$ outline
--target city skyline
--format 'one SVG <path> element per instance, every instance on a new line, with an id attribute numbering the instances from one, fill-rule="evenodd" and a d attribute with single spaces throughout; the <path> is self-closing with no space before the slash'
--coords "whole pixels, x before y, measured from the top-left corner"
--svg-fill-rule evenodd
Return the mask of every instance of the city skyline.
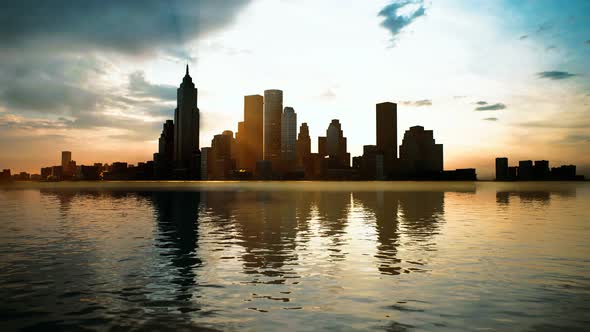
<path id="1" fill-rule="evenodd" d="M 141 40 L 130 42 L 114 34 L 104 36 L 65 34 L 56 23 L 42 22 L 49 34 L 26 22 L 6 21 L 8 25 L 31 26 L 15 36 L 3 37 L 2 72 L 7 80 L 0 90 L 1 167 L 36 172 L 40 165 L 55 164 L 55 152 L 73 150 L 79 163 L 126 161 L 133 163 L 148 160 L 157 147 L 162 124 L 174 110 L 179 67 L 187 62 L 200 89 L 199 102 L 202 118 L 200 142 L 209 142 L 212 136 L 227 129 L 239 131 L 236 125 L 242 118 L 242 98 L 274 87 L 285 91 L 283 106 L 294 107 L 300 122 L 308 122 L 313 153 L 331 118 L 340 120 L 351 156 L 361 155 L 368 136 L 374 136 L 373 105 L 385 101 L 398 102 L 398 143 L 405 129 L 418 125 L 435 130 L 437 143 L 445 144 L 445 165 L 451 168 L 476 167 L 481 179 L 493 179 L 495 156 L 507 156 L 510 160 L 549 159 L 555 164 L 577 164 L 581 174 L 588 173 L 588 108 L 590 85 L 588 81 L 588 23 L 578 14 L 589 11 L 587 2 L 573 1 L 561 6 L 550 2 L 526 3 L 502 2 L 479 6 L 457 1 L 439 3 L 396 1 L 331 6 L 330 2 L 273 3 L 268 0 L 222 4 L 202 2 L 171 10 L 173 16 L 182 11 L 194 16 L 198 24 L 179 19 L 180 30 L 153 35 L 153 45 Z M 138 22 L 152 21 L 166 32 L 165 14 L 135 13 Z M 308 12 L 328 9 L 335 10 L 329 19 L 314 17 L 299 25 Z M 87 24 L 105 23 L 101 8 L 90 7 L 94 19 Z M 215 22 L 198 15 L 219 9 Z M 60 24 L 76 25 L 68 16 Z M 354 27 L 339 23 L 355 20 Z M 50 46 L 64 44 L 63 51 Z M 139 24 L 136 29 L 153 27 Z M 256 19 L 262 15 L 269 20 Z"/>

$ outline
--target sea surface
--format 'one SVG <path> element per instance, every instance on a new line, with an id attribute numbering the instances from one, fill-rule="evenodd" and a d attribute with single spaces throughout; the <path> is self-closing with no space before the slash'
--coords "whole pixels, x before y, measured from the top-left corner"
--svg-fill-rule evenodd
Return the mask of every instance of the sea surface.
<path id="1" fill-rule="evenodd" d="M 321 330 L 452 331 L 590 331 L 590 183 L 398 182 L 210 182 L 107 182 L 103 183 L 20 183 L 0 186 L 0 331 L 25 330 L 45 331 L 58 330 L 154 330 L 317 331 Z"/>

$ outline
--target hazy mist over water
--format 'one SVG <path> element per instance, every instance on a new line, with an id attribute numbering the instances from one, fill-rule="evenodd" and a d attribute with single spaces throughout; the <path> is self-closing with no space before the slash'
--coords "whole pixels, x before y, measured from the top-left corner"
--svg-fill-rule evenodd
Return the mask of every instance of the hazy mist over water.
<path id="1" fill-rule="evenodd" d="M 590 224 L 590 183 L 400 182 L 204 182 L 107 182 L 103 183 L 21 183 L 0 188 L 0 330 L 7 331 L 24 328 L 37 330 L 66 329 L 188 330 L 197 328 L 217 330 L 441 330 L 584 330 L 590 326 Z"/>

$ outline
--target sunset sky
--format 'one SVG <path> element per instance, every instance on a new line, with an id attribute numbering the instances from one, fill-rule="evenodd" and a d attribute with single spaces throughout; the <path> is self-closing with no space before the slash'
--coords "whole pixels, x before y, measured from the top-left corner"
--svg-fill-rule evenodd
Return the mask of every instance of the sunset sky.
<path id="1" fill-rule="evenodd" d="M 552 165 L 577 163 L 580 173 L 590 176 L 590 1 L 455 1 L 258 0 L 206 1 L 31 1 L 5 2 L 0 9 L 0 168 L 38 173 L 40 167 L 60 164 L 61 150 L 70 150 L 78 164 L 120 161 L 151 161 L 164 120 L 173 118 L 177 90 L 187 63 L 200 95 L 198 105 L 201 111 L 201 146 L 209 146 L 212 136 L 226 129 L 235 130 L 243 115 L 243 95 L 262 94 L 265 89 L 283 89 L 285 106 L 294 107 L 299 121 L 309 123 L 313 152 L 317 151 L 317 136 L 324 135 L 331 119 L 340 119 L 352 156 L 361 155 L 363 145 L 375 144 L 375 103 L 386 101 L 398 102 L 398 142 L 407 128 L 417 124 L 433 130 L 437 143 L 444 144 L 445 169 L 476 167 L 480 178 L 492 178 L 495 156 L 508 156 L 512 165 L 520 159 L 548 159 Z"/>

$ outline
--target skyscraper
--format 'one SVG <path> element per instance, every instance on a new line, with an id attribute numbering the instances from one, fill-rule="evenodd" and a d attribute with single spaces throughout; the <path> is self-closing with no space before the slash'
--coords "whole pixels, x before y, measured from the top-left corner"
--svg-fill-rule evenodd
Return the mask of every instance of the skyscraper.
<path id="1" fill-rule="evenodd" d="M 347 139 L 343 136 L 343 132 L 339 120 L 333 118 L 326 132 L 326 137 L 319 137 L 320 146 L 320 150 L 326 150 L 319 153 L 324 153 L 330 158 L 330 168 L 346 168 L 350 167 L 350 155 L 347 151 Z"/>
<path id="2" fill-rule="evenodd" d="M 403 165 L 403 170 L 409 177 L 437 177 L 443 169 L 443 145 L 435 142 L 432 130 L 426 130 L 421 126 L 414 126 L 405 132 L 400 149 L 400 159 Z"/>
<path id="3" fill-rule="evenodd" d="M 189 177 L 194 174 L 200 165 L 196 165 L 195 157 L 199 152 L 199 110 L 197 106 L 197 91 L 190 75 L 188 65 L 186 67 L 186 73 L 180 86 L 177 90 L 177 107 L 175 111 L 174 128 L 174 158 L 179 176 L 184 177 Z"/>
<path id="4" fill-rule="evenodd" d="M 300 127 L 298 136 L 297 141 L 296 151 L 297 157 L 297 162 L 298 166 L 304 166 L 304 164 L 311 154 L 311 139 L 309 133 L 309 129 L 307 123 L 302 123 Z"/>
<path id="5" fill-rule="evenodd" d="M 154 153 L 154 161 L 155 175 L 157 179 L 167 179 L 171 177 L 173 167 L 174 157 L 174 125 L 173 120 L 166 120 L 163 126 L 163 129 L 159 139 L 159 146 L 158 153 Z"/>
<path id="6" fill-rule="evenodd" d="M 72 160 L 71 157 L 71 152 L 69 151 L 62 151 L 61 160 L 62 172 L 62 176 L 66 177 L 67 178 L 71 177 L 73 174 L 74 170 L 71 169 L 70 165 Z"/>
<path id="7" fill-rule="evenodd" d="M 276 170 L 279 163 L 280 163 L 281 151 L 281 121 L 283 105 L 283 94 L 281 90 L 264 90 L 264 160 L 270 160 L 272 163 L 272 168 Z"/>
<path id="8" fill-rule="evenodd" d="M 495 159 L 495 166 L 496 174 L 495 179 L 498 181 L 504 181 L 508 179 L 508 158 L 504 157 L 500 157 Z"/>
<path id="9" fill-rule="evenodd" d="M 385 102 L 383 103 L 376 104 L 376 141 L 377 149 L 383 154 L 384 164 L 384 168 L 386 172 L 390 172 L 394 161 L 397 157 L 397 103 Z"/>
<path id="10" fill-rule="evenodd" d="M 282 159 L 285 163 L 285 165 L 295 166 L 296 156 L 296 150 L 297 138 L 296 134 L 297 126 L 297 115 L 292 107 L 285 107 L 282 115 L 281 126 L 281 153 Z"/>
<path id="11" fill-rule="evenodd" d="M 260 95 L 251 95 L 247 96 L 244 96 L 244 116 L 243 135 L 240 131 L 240 145 L 242 160 L 240 167 L 248 170 L 254 172 L 256 166 L 256 162 L 263 159 L 263 150 L 264 146 L 263 135 L 263 97 Z"/>

